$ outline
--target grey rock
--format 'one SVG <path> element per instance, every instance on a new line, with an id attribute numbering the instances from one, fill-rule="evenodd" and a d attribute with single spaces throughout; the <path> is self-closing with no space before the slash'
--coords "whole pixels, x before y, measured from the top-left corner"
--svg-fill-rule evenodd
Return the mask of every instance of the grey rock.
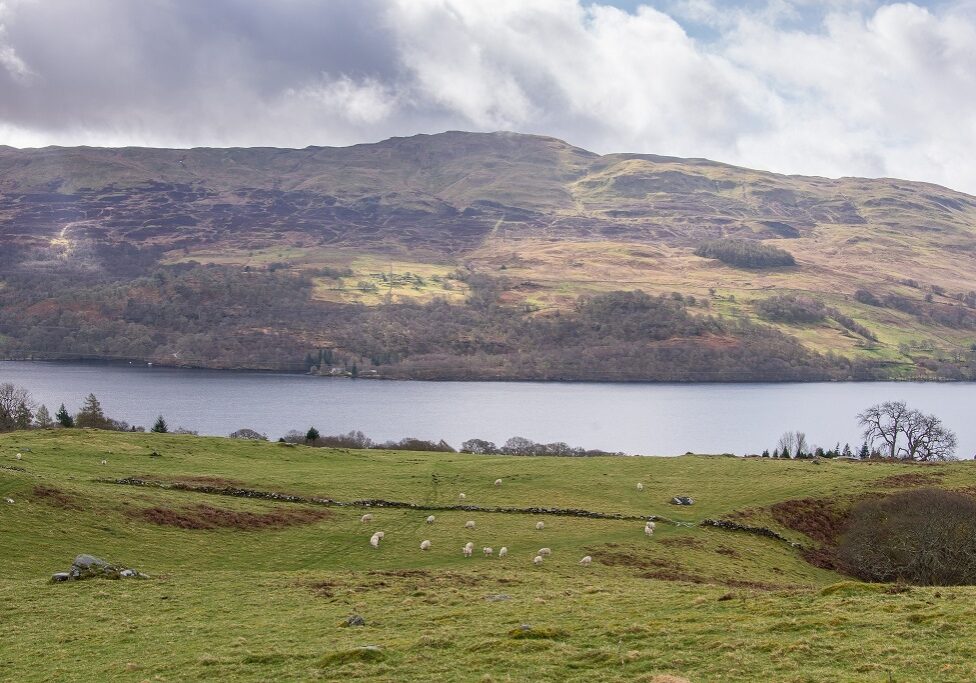
<path id="1" fill-rule="evenodd" d="M 77 556 L 72 563 L 73 567 L 77 567 L 81 570 L 86 570 L 103 569 L 110 566 L 110 563 L 105 560 L 89 554 L 82 554 Z"/>
<path id="2" fill-rule="evenodd" d="M 83 554 L 76 557 L 69 572 L 73 579 L 85 579 L 98 577 L 118 579 L 121 568 L 115 566 L 103 559 L 98 557 L 86 554 Z"/>
<path id="3" fill-rule="evenodd" d="M 486 600 L 493 602 L 510 600 L 512 596 L 505 594 L 492 594 L 487 596 L 486 595 Z"/>
<path id="4" fill-rule="evenodd" d="M 353 614 L 346 619 L 346 625 L 351 627 L 354 626 L 365 626 L 365 622 L 364 618 L 357 614 Z"/>
<path id="5" fill-rule="evenodd" d="M 137 576 L 139 573 L 132 569 L 124 569 L 118 574 L 122 578 L 128 578 Z"/>
<path id="6" fill-rule="evenodd" d="M 72 580 L 72 575 L 68 572 L 57 572 L 52 575 L 51 580 L 53 582 L 63 582 Z"/>
<path id="7" fill-rule="evenodd" d="M 671 499 L 671 504 L 676 505 L 684 506 L 693 505 L 695 501 L 691 498 L 686 496 L 676 496 Z"/>
<path id="8" fill-rule="evenodd" d="M 532 626 L 530 624 L 524 623 L 519 626 L 519 630 L 526 631 L 530 631 L 532 630 Z"/>

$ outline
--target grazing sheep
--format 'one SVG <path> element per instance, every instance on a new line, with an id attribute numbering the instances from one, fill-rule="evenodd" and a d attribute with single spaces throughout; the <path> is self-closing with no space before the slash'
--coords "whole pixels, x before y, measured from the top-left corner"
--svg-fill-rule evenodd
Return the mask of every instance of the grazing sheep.
<path id="1" fill-rule="evenodd" d="M 3 500 L 8 504 L 14 504 L 15 501 L 11 498 L 7 497 Z"/>
<path id="2" fill-rule="evenodd" d="M 380 539 L 375 533 L 370 539 L 370 545 L 374 548 L 378 548 L 380 540 Z"/>
<path id="3" fill-rule="evenodd" d="M 638 492 L 642 492 L 644 489 L 644 487 L 642 483 L 640 482 L 637 483 L 637 488 Z"/>
<path id="4" fill-rule="evenodd" d="M 381 541 L 385 536 L 385 532 L 381 531 L 377 531 L 374 535 L 378 537 Z"/>
<path id="5" fill-rule="evenodd" d="M 102 465 L 107 465 L 107 460 L 103 459 L 100 463 Z"/>
<path id="6" fill-rule="evenodd" d="M 543 562 L 543 557 L 538 555 L 534 557 L 533 562 L 537 566 L 542 564 Z"/>
<path id="7" fill-rule="evenodd" d="M 433 524 L 435 520 L 435 516 L 434 515 L 430 515 L 425 520 L 427 524 Z"/>
<path id="8" fill-rule="evenodd" d="M 361 523 L 365 523 L 372 522 L 373 520 L 373 515 L 368 513 L 361 516 Z"/>
<path id="9" fill-rule="evenodd" d="M 582 558 L 579 562 L 580 565 L 584 566 L 588 566 L 590 565 L 592 561 L 592 557 L 588 555 Z"/>
<path id="10" fill-rule="evenodd" d="M 420 545 L 420 549 L 423 551 L 428 551 L 431 547 L 431 541 L 429 540 L 423 540 Z"/>
<path id="11" fill-rule="evenodd" d="M 473 542 L 467 542 L 464 547 L 469 550 L 473 550 L 474 546 Z"/>
<path id="12" fill-rule="evenodd" d="M 508 553 L 508 551 L 507 547 L 501 547 L 498 553 L 498 558 L 506 557 Z"/>
<path id="13" fill-rule="evenodd" d="M 493 553 L 493 549 L 490 547 L 484 547 L 483 550 L 484 555 L 487 557 L 487 556 L 491 556 Z"/>
<path id="14" fill-rule="evenodd" d="M 474 529 L 476 525 L 475 524 L 474 520 L 470 520 L 465 523 L 465 528 L 470 529 Z"/>
<path id="15" fill-rule="evenodd" d="M 466 546 L 462 548 L 463 556 L 466 557 L 471 557 L 473 552 L 473 548 Z"/>
<path id="16" fill-rule="evenodd" d="M 540 521 L 536 523 L 535 528 L 538 530 L 542 530 L 546 527 L 545 526 L 544 522 Z"/>
<path id="17" fill-rule="evenodd" d="M 466 497 L 465 493 L 461 492 L 463 493 L 459 493 L 459 500 L 465 500 L 466 498 Z"/>
<path id="18" fill-rule="evenodd" d="M 17 453 L 16 456 L 15 456 L 18 461 L 22 459 L 22 455 L 21 453 Z"/>
<path id="19" fill-rule="evenodd" d="M 502 484 L 502 479 L 499 478 L 494 481 L 494 485 L 497 486 L 501 486 Z"/>
<path id="20" fill-rule="evenodd" d="M 547 547 L 546 547 L 539 549 L 537 553 L 540 556 L 547 556 L 551 555 L 551 549 Z"/>
<path id="21" fill-rule="evenodd" d="M 644 533 L 649 537 L 653 535 L 654 533 L 654 528 L 652 527 L 645 527 L 644 529 Z"/>
<path id="22" fill-rule="evenodd" d="M 645 525 L 648 528 L 654 529 L 656 526 L 655 522 L 651 520 L 648 520 Z"/>

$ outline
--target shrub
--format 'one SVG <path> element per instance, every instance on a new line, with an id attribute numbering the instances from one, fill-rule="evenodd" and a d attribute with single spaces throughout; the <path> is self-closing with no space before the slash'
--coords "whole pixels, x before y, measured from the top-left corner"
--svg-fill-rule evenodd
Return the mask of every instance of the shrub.
<path id="1" fill-rule="evenodd" d="M 976 500 L 966 494 L 938 489 L 918 489 L 863 502 L 853 508 L 846 531 L 838 549 L 838 557 L 848 573 L 864 580 L 882 582 L 897 581 L 920 585 L 976 585 Z"/>
<path id="2" fill-rule="evenodd" d="M 787 251 L 756 240 L 732 238 L 722 238 L 704 242 L 695 250 L 695 254 L 702 257 L 717 259 L 729 265 L 746 268 L 769 268 L 781 266 L 792 266 L 796 264 L 794 257 Z"/>
<path id="3" fill-rule="evenodd" d="M 883 306 L 882 301 L 873 293 L 865 289 L 858 289 L 854 295 L 854 299 L 861 303 L 868 305 L 879 307 Z"/>
<path id="4" fill-rule="evenodd" d="M 756 308 L 760 316 L 768 320 L 792 323 L 812 323 L 824 321 L 826 315 L 826 307 L 821 301 L 807 297 L 799 297 L 791 295 L 781 295 L 768 298 L 758 302 Z"/>
<path id="5" fill-rule="evenodd" d="M 232 432 L 228 438 L 237 439 L 252 440 L 267 441 L 268 437 L 267 436 L 249 428 L 243 428 Z"/>

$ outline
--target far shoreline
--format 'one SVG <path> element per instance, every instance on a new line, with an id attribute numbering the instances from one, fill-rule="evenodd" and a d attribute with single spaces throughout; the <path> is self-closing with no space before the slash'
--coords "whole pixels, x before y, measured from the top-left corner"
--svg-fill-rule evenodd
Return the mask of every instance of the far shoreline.
<path id="1" fill-rule="evenodd" d="M 188 364 L 175 364 L 137 359 L 83 358 L 24 358 L 2 357 L 0 363 L 34 363 L 54 365 L 80 365 L 222 373 L 232 373 L 315 378 L 325 380 L 359 380 L 392 382 L 479 383 L 594 384 L 632 385 L 636 384 L 689 386 L 700 385 L 823 384 L 867 384 L 874 383 L 897 384 L 976 384 L 976 380 L 971 380 L 929 377 L 869 379 L 768 379 L 723 380 L 719 379 L 700 380 L 608 379 L 568 379 L 457 377 L 449 378 L 411 377 L 393 377 L 365 372 L 354 377 L 348 374 L 328 375 L 285 369 L 242 367 L 230 368 Z"/>

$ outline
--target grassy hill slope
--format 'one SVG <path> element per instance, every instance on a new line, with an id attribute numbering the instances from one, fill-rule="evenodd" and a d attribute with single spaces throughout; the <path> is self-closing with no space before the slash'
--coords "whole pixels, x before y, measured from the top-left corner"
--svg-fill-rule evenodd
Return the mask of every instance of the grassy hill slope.
<path id="1" fill-rule="evenodd" d="M 668 674 L 694 681 L 971 680 L 976 672 L 971 588 L 895 590 L 854 582 L 803 561 L 802 551 L 781 540 L 697 525 L 705 518 L 732 518 L 766 526 L 809 549 L 818 541 L 778 522 L 777 510 L 797 500 L 837 501 L 924 483 L 959 489 L 976 484 L 976 470 L 968 462 L 931 466 L 719 458 L 530 458 L 324 450 L 208 438 L 72 430 L 5 434 L 0 439 L 0 495 L 15 502 L 0 504 L 0 626 L 5 634 L 0 679 L 9 680 L 539 680 L 652 680 Z M 144 570 L 152 579 L 48 584 L 47 578 L 84 551 Z M 415 504 L 413 508 L 371 507 L 373 523 L 360 523 L 366 505 L 314 505 L 315 497 L 347 502 L 373 498 Z M 305 502 L 234 497 L 201 492 L 200 487 L 295 494 Z M 461 546 L 469 540 L 481 546 L 509 547 L 508 558 L 462 557 Z M 558 506 L 636 518 L 602 519 L 551 514 L 540 509 Z M 666 501 L 676 493 L 695 497 L 695 506 L 677 509 Z M 645 538 L 640 517 L 660 515 L 655 536 Z M 544 545 L 554 552 L 540 567 L 530 560 Z M 341 627 L 352 612 L 365 617 L 365 627 Z M 136 487 L 113 482 L 130 477 L 163 485 Z M 366 542 L 376 529 L 387 533 L 378 550 Z M 479 510 L 499 506 L 534 510 L 503 513 Z M 457 510 L 459 492 L 473 509 Z M 424 538 L 434 543 L 430 552 L 418 550 Z M 594 558 L 589 568 L 577 563 L 587 553 Z"/>
<path id="2" fill-rule="evenodd" d="M 960 377 L 952 368 L 972 368 L 976 329 L 976 198 L 933 185 L 889 179 L 825 178 L 777 175 L 704 160 L 629 154 L 597 155 L 552 138 L 506 133 L 483 134 L 448 132 L 343 148 L 163 149 L 48 148 L 37 150 L 0 149 L 0 277 L 23 291 L 22 274 L 67 273 L 62 289 L 85 289 L 100 276 L 115 283 L 153 274 L 155 268 L 199 263 L 308 277 L 307 305 L 465 302 L 476 282 L 497 281 L 503 304 L 539 318 L 572 311 L 581 296 L 631 289 L 693 297 L 718 315 L 770 325 L 811 350 L 876 364 L 884 377 Z M 0 301 L 13 321 L 0 331 L 13 339 L 6 353 L 110 356 L 114 349 L 28 340 L 22 326 L 57 325 L 80 331 L 99 317 L 39 285 L 28 296 Z M 747 270 L 693 254 L 703 240 L 744 238 L 776 245 L 795 256 L 796 266 Z M 763 319 L 756 306 L 767 297 L 785 294 L 816 299 L 863 327 L 867 335 L 830 318 L 807 323 Z M 273 327 L 304 349 L 336 345 L 331 318 L 304 329 L 275 309 L 237 334 L 255 334 Z M 115 353 L 178 363 L 155 320 L 149 326 L 156 348 Z M 178 356 L 217 366 L 233 364 L 228 350 L 177 350 Z M 122 296 L 147 305 L 164 294 L 140 282 Z M 127 320 L 119 311 L 102 311 L 112 321 Z M 238 366 L 269 367 L 273 358 Z M 866 303 L 859 289 L 876 297 L 877 304 Z M 67 312 L 83 320 L 62 321 Z"/>

